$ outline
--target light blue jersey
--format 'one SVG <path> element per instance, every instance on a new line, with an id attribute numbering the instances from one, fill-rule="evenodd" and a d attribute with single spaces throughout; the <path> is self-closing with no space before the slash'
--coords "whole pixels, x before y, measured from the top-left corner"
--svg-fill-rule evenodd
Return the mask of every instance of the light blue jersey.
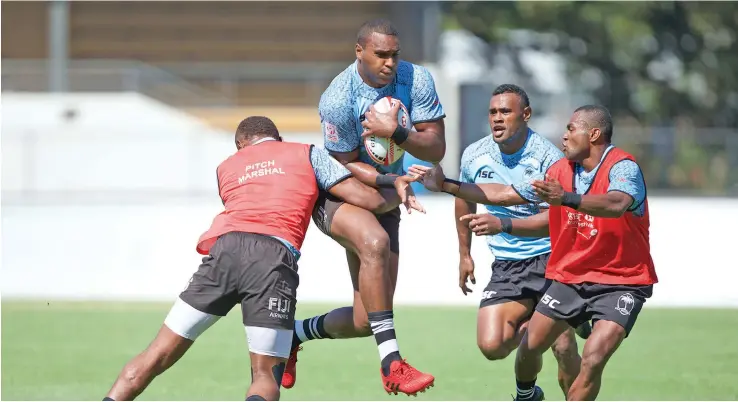
<path id="1" fill-rule="evenodd" d="M 503 154 L 490 135 L 470 145 L 462 154 L 460 180 L 465 183 L 514 185 L 524 182 L 529 182 L 532 178 L 544 176 L 546 171 L 557 161 L 563 157 L 563 153 L 552 143 L 529 128 L 528 138 L 522 148 L 514 154 Z M 523 260 L 551 252 L 550 238 L 535 238 L 519 237 L 504 233 L 487 237 L 487 243 L 495 258 L 501 260 Z M 546 204 L 538 205 L 539 200 L 529 204 L 507 207 L 486 205 L 488 212 L 498 217 L 523 218 L 538 214 Z M 521 194 L 525 199 L 529 198 Z"/>
<path id="2" fill-rule="evenodd" d="M 322 95 L 319 104 L 319 111 L 324 139 L 324 146 L 328 151 L 344 153 L 359 149 L 359 160 L 373 166 L 384 173 L 404 174 L 402 158 L 390 166 L 382 166 L 375 163 L 367 154 L 361 136 L 364 130 L 361 124 L 370 106 L 383 97 L 388 96 L 401 100 L 408 110 L 413 124 L 438 120 L 445 116 L 437 94 L 432 76 L 426 68 L 400 60 L 394 81 L 382 88 L 374 88 L 364 83 L 358 72 L 356 62 L 337 75 Z"/>
<path id="3" fill-rule="evenodd" d="M 613 165 L 609 173 L 609 183 L 608 192 L 615 191 L 619 191 L 630 195 L 634 200 L 629 209 L 637 216 L 642 216 L 645 210 L 646 187 L 644 179 L 640 168 L 636 162 L 629 160 L 623 160 Z M 585 194 L 589 189 L 592 184 L 602 162 L 607 155 L 615 146 L 610 145 L 603 154 L 601 161 L 592 171 L 586 172 L 581 165 L 575 164 L 575 190 L 577 194 Z M 513 186 L 520 195 L 526 199 L 535 202 L 542 202 L 530 184 L 530 180 Z M 543 179 L 543 175 L 534 179 Z"/>

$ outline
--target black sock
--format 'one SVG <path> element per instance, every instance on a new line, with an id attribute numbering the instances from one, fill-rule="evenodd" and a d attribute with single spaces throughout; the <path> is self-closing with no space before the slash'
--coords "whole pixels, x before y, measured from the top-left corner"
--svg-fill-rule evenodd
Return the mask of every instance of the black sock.
<path id="1" fill-rule="evenodd" d="M 324 327 L 324 321 L 328 313 L 304 320 L 295 320 L 292 347 L 293 349 L 306 341 L 314 339 L 324 339 L 322 338 L 330 339 L 332 338 L 326 331 Z"/>
<path id="2" fill-rule="evenodd" d="M 532 398 L 534 394 L 534 389 L 537 379 L 528 382 L 524 382 L 516 380 L 517 395 L 517 399 L 524 400 Z"/>
<path id="3" fill-rule="evenodd" d="M 244 400 L 249 401 L 266 401 L 266 399 L 258 395 L 252 395 L 250 396 L 249 396 Z"/>
<path id="4" fill-rule="evenodd" d="M 369 312 L 368 316 L 372 331 L 375 337 L 377 343 L 381 361 L 381 365 L 382 371 L 385 376 L 389 374 L 390 365 L 394 361 L 401 360 L 401 356 L 399 352 L 399 347 L 396 338 L 393 319 L 393 314 L 392 310 L 385 310 L 387 311 Z"/>
<path id="5" fill-rule="evenodd" d="M 113 401 L 115 400 L 111 398 L 106 396 L 107 397 L 103 398 L 103 401 Z"/>

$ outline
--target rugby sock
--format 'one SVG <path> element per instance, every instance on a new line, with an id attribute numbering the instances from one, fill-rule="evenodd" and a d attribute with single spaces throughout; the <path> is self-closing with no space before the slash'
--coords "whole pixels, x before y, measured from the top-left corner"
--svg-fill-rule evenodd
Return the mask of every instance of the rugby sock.
<path id="1" fill-rule="evenodd" d="M 524 382 L 516 380 L 516 384 L 517 400 L 527 400 L 531 399 L 534 395 L 536 379 L 532 380 L 534 381 Z"/>
<path id="2" fill-rule="evenodd" d="M 326 338 L 329 339 L 333 338 L 326 332 L 324 326 L 324 321 L 328 313 L 318 316 L 303 320 L 295 320 L 292 347 L 293 349 L 302 343 L 309 340 Z"/>
<path id="3" fill-rule="evenodd" d="M 250 396 L 249 396 L 244 400 L 249 401 L 266 401 L 266 399 L 258 395 L 252 395 Z"/>
<path id="4" fill-rule="evenodd" d="M 393 319 L 393 313 L 391 310 L 381 311 L 368 313 L 368 318 L 377 343 L 381 362 L 382 373 L 387 377 L 392 361 L 401 360 L 398 343 L 396 337 Z"/>

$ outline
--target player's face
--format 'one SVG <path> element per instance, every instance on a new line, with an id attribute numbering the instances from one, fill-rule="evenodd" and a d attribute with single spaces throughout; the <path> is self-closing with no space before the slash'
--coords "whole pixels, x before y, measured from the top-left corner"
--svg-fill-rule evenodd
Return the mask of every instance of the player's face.
<path id="1" fill-rule="evenodd" d="M 503 93 L 492 97 L 490 103 L 488 120 L 494 141 L 499 144 L 504 143 L 514 138 L 519 133 L 524 130 L 531 115 L 531 107 L 522 107 L 521 99 L 517 94 L 511 93 Z"/>
<path id="2" fill-rule="evenodd" d="M 396 36 L 374 33 L 368 38 L 365 46 L 356 45 L 356 56 L 359 61 L 359 67 L 362 73 L 361 75 L 369 86 L 380 88 L 388 85 L 394 80 L 399 62 L 400 46 L 399 40 Z"/>
<path id="3" fill-rule="evenodd" d="M 575 113 L 571 118 L 567 125 L 562 139 L 563 151 L 567 159 L 574 161 L 582 161 L 589 156 L 590 143 L 592 140 L 592 131 L 579 113 Z"/>

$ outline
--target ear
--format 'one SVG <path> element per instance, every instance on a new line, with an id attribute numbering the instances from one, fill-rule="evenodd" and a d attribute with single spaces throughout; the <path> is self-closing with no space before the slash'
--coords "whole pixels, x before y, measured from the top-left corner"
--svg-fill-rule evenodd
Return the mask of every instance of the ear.
<path id="1" fill-rule="evenodd" d="M 594 143 L 598 141 L 602 137 L 604 140 L 603 136 L 602 132 L 600 128 L 594 128 L 590 130 L 589 135 L 590 139 L 590 143 Z"/>
<path id="2" fill-rule="evenodd" d="M 360 60 L 364 50 L 359 43 L 356 43 L 355 48 L 356 59 Z"/>
<path id="3" fill-rule="evenodd" d="M 532 108 L 529 106 L 528 106 L 523 109 L 523 119 L 526 123 L 530 120 L 532 113 Z"/>

